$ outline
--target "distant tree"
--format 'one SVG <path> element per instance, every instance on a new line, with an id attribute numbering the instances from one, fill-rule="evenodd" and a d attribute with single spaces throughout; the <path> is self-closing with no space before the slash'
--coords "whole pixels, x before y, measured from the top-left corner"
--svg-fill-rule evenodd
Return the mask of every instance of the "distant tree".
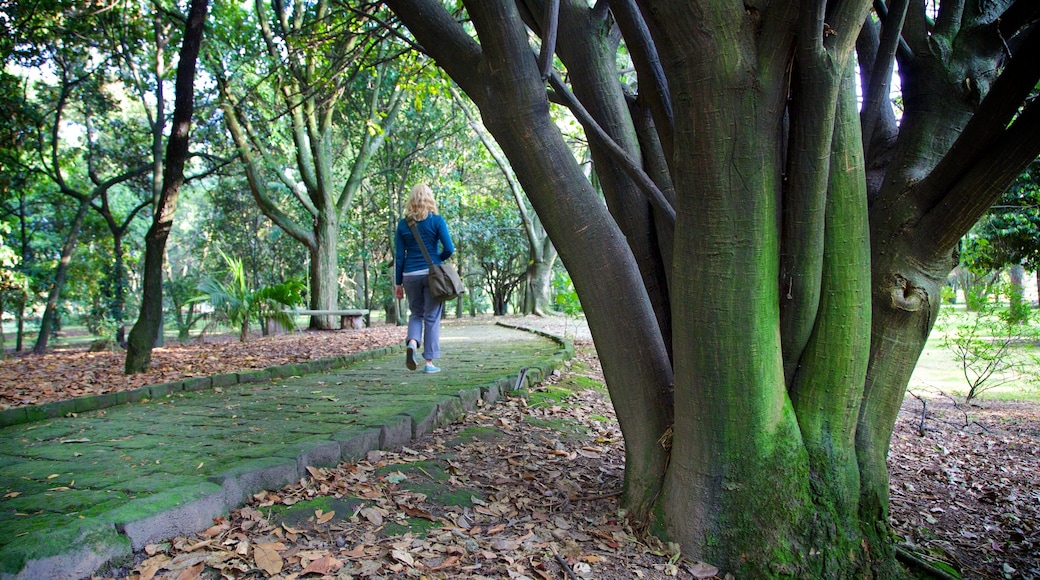
<path id="1" fill-rule="evenodd" d="M 961 258 L 963 263 L 976 272 L 985 273 L 1012 268 L 1022 268 L 1035 272 L 1040 271 L 1040 161 L 1035 161 L 1019 177 L 1002 197 L 980 220 L 965 238 Z M 1040 291 L 1040 276 L 1036 281 Z"/>
<path id="2" fill-rule="evenodd" d="M 534 314 L 543 316 L 552 311 L 550 295 L 554 264 L 558 255 L 537 215 L 529 209 L 522 188 L 503 153 L 475 116 L 469 109 L 471 105 L 452 88 L 452 95 L 459 109 L 463 111 L 472 129 L 494 160 L 497 167 L 504 177 L 517 208 L 526 238 L 528 250 L 528 257 L 524 283 L 524 292 L 521 310 L 524 314 Z M 496 314 L 505 313 L 498 311 L 498 304 L 496 300 Z"/>
<path id="3" fill-rule="evenodd" d="M 151 353 L 162 327 L 163 305 L 162 295 L 163 265 L 166 242 L 171 230 L 181 187 L 184 181 L 184 167 L 189 155 L 189 134 L 194 107 L 194 87 L 196 64 L 201 46 L 209 0 L 192 0 L 187 17 L 178 63 L 175 86 L 175 103 L 170 135 L 165 153 L 162 186 L 154 211 L 152 225 L 147 233 L 143 290 L 139 316 L 130 334 L 124 368 L 127 374 L 146 372 L 150 367 Z"/>
<path id="4" fill-rule="evenodd" d="M 244 166 L 253 198 L 266 216 L 280 228 L 309 249 L 310 307 L 319 310 L 336 309 L 339 297 L 338 248 L 342 224 L 367 175 L 371 161 L 392 130 L 405 100 L 398 73 L 388 65 L 391 55 L 388 46 L 377 33 L 379 28 L 362 12 L 331 11 L 328 0 L 311 3 L 255 2 L 253 13 L 237 12 L 236 6 L 223 6 L 218 16 L 228 25 L 219 33 L 221 45 L 235 50 L 213 49 L 206 60 L 218 83 L 224 120 Z M 334 322 L 331 316 L 313 316 L 311 327 L 332 329 Z"/>
<path id="5" fill-rule="evenodd" d="M 505 315 L 518 290 L 522 293 L 528 270 L 528 246 L 524 228 L 518 222 L 512 201 L 486 195 L 480 196 L 471 196 L 468 209 L 470 214 L 459 234 L 466 239 L 469 257 L 480 269 L 483 289 L 491 297 L 494 315 Z M 525 297 L 521 293 L 519 303 Z"/>

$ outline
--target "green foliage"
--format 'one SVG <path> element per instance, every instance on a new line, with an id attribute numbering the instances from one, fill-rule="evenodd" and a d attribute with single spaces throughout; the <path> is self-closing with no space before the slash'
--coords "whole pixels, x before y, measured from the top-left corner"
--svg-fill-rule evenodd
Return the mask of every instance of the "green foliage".
<path id="1" fill-rule="evenodd" d="M 956 310 L 947 308 L 941 311 L 937 326 L 942 335 L 942 344 L 953 356 L 960 366 L 967 385 L 965 403 L 970 402 L 984 392 L 1001 386 L 1015 379 L 1027 370 L 1023 355 L 1014 347 L 1035 340 L 1037 332 L 1031 323 L 1031 314 L 1027 309 L 1023 320 L 1021 312 L 1016 313 L 988 301 L 980 301 L 978 310 L 959 314 Z"/>
<path id="2" fill-rule="evenodd" d="M 293 317 L 284 311 L 285 308 L 294 308 L 303 302 L 303 293 L 306 287 L 302 280 L 294 279 L 255 290 L 250 289 L 242 261 L 220 252 L 228 267 L 223 280 L 207 278 L 199 286 L 199 290 L 207 295 L 197 299 L 208 299 L 214 308 L 218 312 L 234 327 L 240 328 L 240 340 L 245 341 L 248 335 L 248 326 L 251 319 L 263 320 L 267 317 L 277 321 L 285 328 L 295 328 Z"/>
<path id="3" fill-rule="evenodd" d="M 986 215 L 976 225 L 965 239 L 962 249 L 961 261 L 974 271 L 981 273 L 1003 269 L 1011 265 L 1022 264 L 1026 269 L 1035 270 L 1040 266 L 1040 160 L 1030 165 Z"/>
<path id="4" fill-rule="evenodd" d="M 991 286 L 988 284 L 975 284 L 965 289 L 965 296 L 966 305 L 969 311 L 980 312 L 987 308 L 989 304 L 989 297 L 991 293 Z"/>
<path id="5" fill-rule="evenodd" d="M 288 329 L 295 328 L 295 317 L 286 311 L 286 307 L 295 308 L 303 304 L 305 299 L 306 284 L 302 278 L 291 278 L 283 282 L 259 288 L 254 294 L 253 299 L 254 304 L 253 313 L 261 325 L 269 319 Z"/>
<path id="6" fill-rule="evenodd" d="M 566 271 L 562 269 L 557 269 L 554 273 L 553 284 L 553 288 L 555 295 L 555 305 L 557 310 L 569 316 L 580 316 L 583 312 L 580 301 L 571 281 L 570 277 Z"/>

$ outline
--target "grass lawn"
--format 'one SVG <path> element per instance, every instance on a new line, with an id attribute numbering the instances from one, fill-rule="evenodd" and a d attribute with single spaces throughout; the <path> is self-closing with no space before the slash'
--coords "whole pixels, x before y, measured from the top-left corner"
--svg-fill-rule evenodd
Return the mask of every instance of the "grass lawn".
<path id="1" fill-rule="evenodd" d="M 977 314 L 967 312 L 963 305 L 943 305 L 939 320 L 934 327 L 907 388 L 920 396 L 935 396 L 950 395 L 963 400 L 970 387 L 969 379 L 965 375 L 966 356 L 961 356 L 946 344 L 948 338 L 969 336 Z M 996 373 L 979 387 L 980 393 L 976 399 L 1040 401 L 1040 314 L 1033 310 L 1031 320 L 1012 330 L 1014 339 L 1006 353 L 995 356 L 1014 363 L 1012 368 Z M 977 340 L 987 340 L 991 346 L 1003 339 L 981 329 L 976 331 Z M 973 381 L 977 376 L 977 372 L 970 367 L 967 374 Z M 991 351 L 983 355 L 994 355 Z M 974 368 L 979 368 L 979 362 Z"/>

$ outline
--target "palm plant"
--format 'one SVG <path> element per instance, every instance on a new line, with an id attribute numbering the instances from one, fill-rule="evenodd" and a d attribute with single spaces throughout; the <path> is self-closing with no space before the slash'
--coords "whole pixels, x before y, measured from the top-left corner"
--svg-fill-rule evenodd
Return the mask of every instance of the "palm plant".
<path id="1" fill-rule="evenodd" d="M 221 251 L 220 254 L 228 265 L 228 270 L 225 280 L 206 279 L 199 286 L 199 290 L 206 294 L 214 309 L 226 318 L 231 326 L 240 328 L 240 339 L 243 343 L 248 337 L 249 319 L 255 316 L 262 322 L 266 317 L 275 320 L 285 328 L 295 328 L 294 318 L 284 308 L 293 308 L 303 300 L 303 293 L 305 286 L 301 280 L 295 278 L 275 285 L 266 286 L 257 290 L 251 290 L 248 285 L 243 264 L 241 260 L 228 256 Z"/>

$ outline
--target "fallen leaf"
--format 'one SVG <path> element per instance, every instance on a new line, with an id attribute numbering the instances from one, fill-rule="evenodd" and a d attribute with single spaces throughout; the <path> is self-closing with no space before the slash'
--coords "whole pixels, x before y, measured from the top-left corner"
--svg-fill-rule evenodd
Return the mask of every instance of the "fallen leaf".
<path id="1" fill-rule="evenodd" d="M 354 558 L 364 558 L 365 554 L 364 545 L 359 545 L 352 549 L 348 551 L 342 552 L 341 554 L 347 557 Z"/>
<path id="2" fill-rule="evenodd" d="M 382 525 L 383 521 L 383 517 L 381 513 L 377 509 L 370 507 L 361 510 L 360 514 L 364 516 L 368 521 L 377 526 Z"/>
<path id="3" fill-rule="evenodd" d="M 687 566 L 687 567 L 695 579 L 701 580 L 717 576 L 719 572 L 718 568 L 707 563 L 699 561 Z"/>
<path id="4" fill-rule="evenodd" d="M 515 551 L 520 547 L 521 543 L 518 539 L 496 538 L 491 541 L 491 546 L 498 551 Z"/>
<path id="5" fill-rule="evenodd" d="M 414 560 L 413 556 L 409 553 L 405 551 L 401 550 L 392 550 L 391 555 L 394 559 L 409 566 L 414 566 Z"/>
<path id="6" fill-rule="evenodd" d="M 214 541 L 211 539 L 187 546 L 183 548 L 185 552 L 191 552 L 203 548 L 210 546 Z"/>
<path id="7" fill-rule="evenodd" d="M 176 580 L 196 580 L 200 578 L 205 566 L 204 562 L 183 570 L 176 576 Z"/>
<path id="8" fill-rule="evenodd" d="M 314 573 L 324 575 L 337 571 L 344 566 L 342 561 L 334 558 L 330 555 L 327 555 L 317 560 L 312 561 L 300 574 L 301 576 L 310 573 Z"/>
<path id="9" fill-rule="evenodd" d="M 310 474 L 312 478 L 318 481 L 327 481 L 327 477 L 318 469 L 311 466 L 307 466 L 306 469 Z"/>
<path id="10" fill-rule="evenodd" d="M 324 524 L 332 520 L 335 515 L 336 511 L 331 511 L 326 513 L 322 513 L 322 510 L 317 510 L 315 514 L 317 524 Z"/>
<path id="11" fill-rule="evenodd" d="M 268 575 L 272 575 L 280 573 L 284 565 L 284 561 L 278 552 L 274 549 L 272 544 L 256 544 L 253 548 L 254 561 L 257 567 L 265 571 Z"/>

